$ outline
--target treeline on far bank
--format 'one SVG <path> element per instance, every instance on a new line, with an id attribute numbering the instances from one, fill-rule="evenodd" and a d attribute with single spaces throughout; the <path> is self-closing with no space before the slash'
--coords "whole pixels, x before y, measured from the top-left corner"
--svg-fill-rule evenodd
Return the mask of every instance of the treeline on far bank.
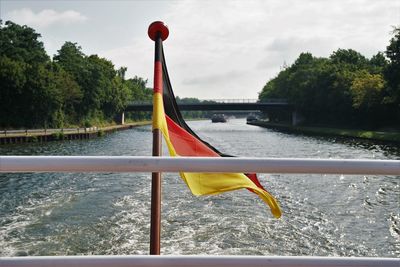
<path id="1" fill-rule="evenodd" d="M 152 96 L 152 90 L 146 88 L 146 80 L 139 77 L 126 80 L 125 75 L 127 68 L 123 67 L 116 69 L 111 61 L 96 55 L 85 55 L 76 43 L 66 42 L 52 59 L 47 55 L 42 42 L 38 40 L 41 35 L 28 26 L 22 26 L 8 21 L 4 24 L 0 22 L 0 97 L 1 101 L 0 110 L 0 128 L 35 128 L 54 127 L 58 128 L 73 125 L 88 126 L 112 121 L 118 114 L 122 112 L 129 101 L 136 100 L 149 100 Z"/>
<path id="2" fill-rule="evenodd" d="M 284 68 L 276 77 L 267 82 L 259 95 L 260 101 L 272 98 L 286 98 L 304 118 L 304 125 L 318 125 L 373 129 L 391 128 L 400 129 L 400 28 L 395 28 L 386 50 L 378 53 L 369 59 L 358 52 L 351 49 L 339 49 L 331 54 L 329 58 L 315 57 L 310 53 L 301 53 L 292 65 Z M 278 121 L 286 118 L 279 118 L 279 113 L 269 119 Z"/>

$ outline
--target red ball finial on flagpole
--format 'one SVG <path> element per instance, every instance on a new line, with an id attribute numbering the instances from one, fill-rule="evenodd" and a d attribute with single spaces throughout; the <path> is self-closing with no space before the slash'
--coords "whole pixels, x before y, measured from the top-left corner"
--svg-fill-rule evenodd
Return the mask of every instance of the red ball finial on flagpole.
<path id="1" fill-rule="evenodd" d="M 151 40 L 155 41 L 157 36 L 158 31 L 163 42 L 165 40 L 168 38 L 169 32 L 167 25 L 166 25 L 161 21 L 156 21 L 152 23 L 151 23 L 148 29 L 148 36 L 149 36 Z"/>

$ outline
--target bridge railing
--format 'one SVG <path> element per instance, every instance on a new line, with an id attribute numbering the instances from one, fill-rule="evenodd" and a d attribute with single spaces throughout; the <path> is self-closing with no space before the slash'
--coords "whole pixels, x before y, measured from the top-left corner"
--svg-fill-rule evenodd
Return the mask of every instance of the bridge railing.
<path id="1" fill-rule="evenodd" d="M 132 101 L 127 104 L 128 106 L 131 105 L 147 105 L 152 104 L 152 101 L 150 100 L 140 100 L 138 101 Z"/>
<path id="2" fill-rule="evenodd" d="M 275 98 L 273 99 L 266 99 L 261 101 L 258 99 L 203 99 L 199 100 L 202 102 L 211 101 L 218 103 L 286 103 L 288 102 L 287 99 L 281 99 Z"/>
<path id="3" fill-rule="evenodd" d="M 204 102 L 208 102 L 225 103 L 257 103 L 258 101 L 258 99 L 202 99 L 199 101 Z"/>
<path id="4" fill-rule="evenodd" d="M 259 101 L 261 100 L 255 99 L 199 99 L 200 102 L 184 102 L 178 101 L 178 105 L 181 104 L 203 104 L 201 103 L 207 104 L 211 102 L 212 103 L 228 103 L 226 104 L 233 103 L 288 103 L 287 99 L 281 99 L 275 98 L 277 99 L 270 99 Z M 152 100 L 141 100 L 139 101 L 132 101 L 127 104 L 129 105 L 147 105 L 152 104 Z"/>

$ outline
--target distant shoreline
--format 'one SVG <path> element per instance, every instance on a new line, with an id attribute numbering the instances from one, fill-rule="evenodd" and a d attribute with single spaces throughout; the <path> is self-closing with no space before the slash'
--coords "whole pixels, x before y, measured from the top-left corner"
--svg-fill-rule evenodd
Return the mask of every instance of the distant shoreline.
<path id="1" fill-rule="evenodd" d="M 301 126 L 294 126 L 286 124 L 273 123 L 262 121 L 254 121 L 252 122 L 248 122 L 247 124 L 266 128 L 275 129 L 279 131 L 293 133 L 305 134 L 309 135 L 330 136 L 335 136 L 347 138 L 352 138 L 375 141 L 388 142 L 400 144 L 400 132 L 395 131 L 391 132 L 387 131 L 371 131 L 355 129 L 347 129 L 333 128 L 323 127 Z"/>

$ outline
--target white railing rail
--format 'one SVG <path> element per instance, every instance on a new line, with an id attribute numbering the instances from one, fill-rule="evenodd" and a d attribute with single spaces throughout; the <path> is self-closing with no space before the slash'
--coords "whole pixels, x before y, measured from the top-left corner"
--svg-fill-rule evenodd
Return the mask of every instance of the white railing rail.
<path id="1" fill-rule="evenodd" d="M 365 174 L 388 175 L 400 175 L 400 160 L 366 160 L 344 159 L 309 159 L 287 158 L 250 158 L 228 157 L 155 157 L 125 156 L 0 156 L 0 172 L 182 172 L 242 172 L 246 173 L 250 172 L 263 173 L 305 173 L 328 174 Z"/>
<path id="2" fill-rule="evenodd" d="M 363 258 L 327 257 L 277 256 L 53 256 L 51 257 L 14 257 L 0 258 L 0 267 L 23 267 L 27 266 L 32 267 L 51 267 L 55 266 L 60 267 L 103 267 L 107 266 L 118 267 L 148 267 L 152 266 L 173 267 L 202 267 L 206 266 L 219 267 L 259 267 L 263 266 L 272 267 L 318 267 L 322 266 L 327 267 L 339 266 L 344 267 L 375 267 L 379 266 L 392 267 L 399 267 L 400 260 L 395 258 Z"/>

